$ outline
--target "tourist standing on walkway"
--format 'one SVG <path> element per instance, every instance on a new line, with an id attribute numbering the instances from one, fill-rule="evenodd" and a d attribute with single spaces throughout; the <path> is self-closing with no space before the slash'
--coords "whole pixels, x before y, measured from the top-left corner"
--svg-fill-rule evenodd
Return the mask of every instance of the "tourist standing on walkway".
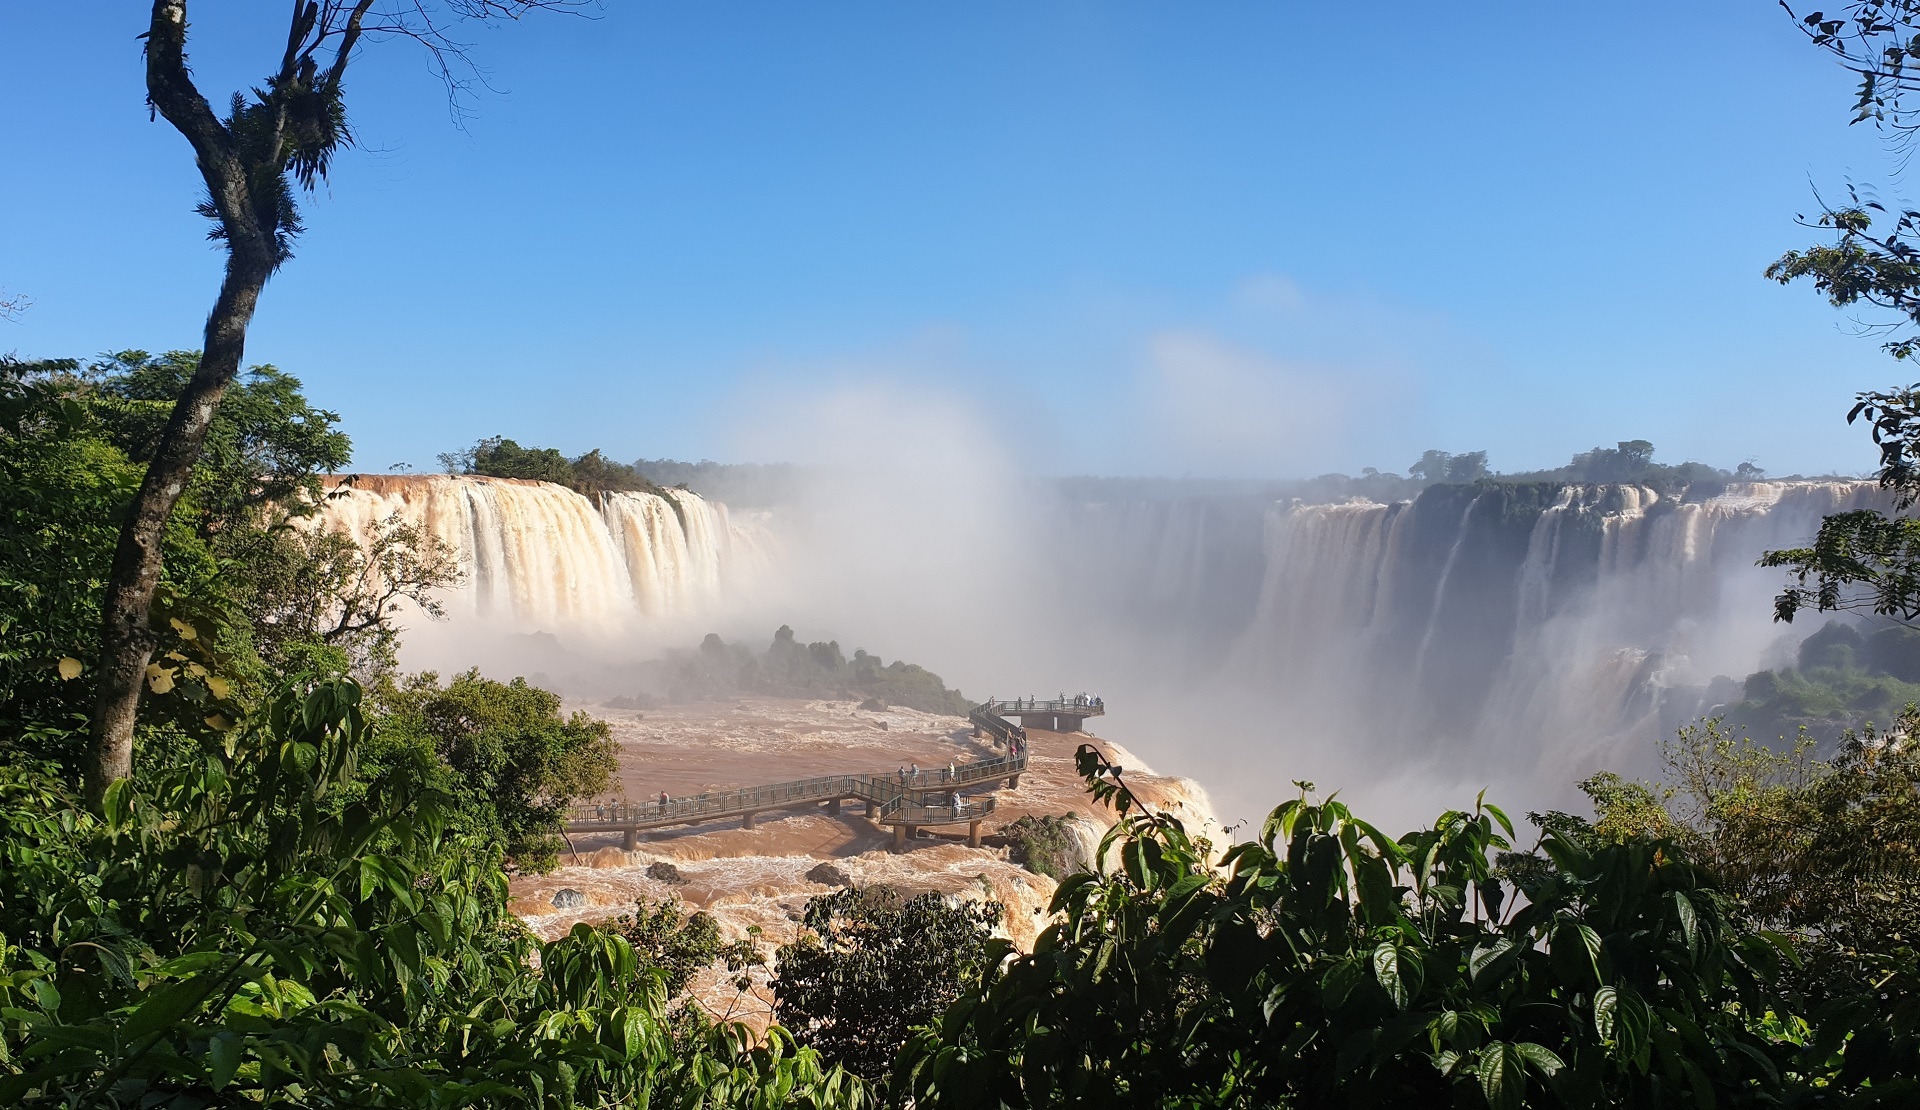
<path id="1" fill-rule="evenodd" d="M 657 800 L 657 807 L 659 816 L 664 817 L 669 803 L 669 796 L 663 789 L 659 794 Z"/>

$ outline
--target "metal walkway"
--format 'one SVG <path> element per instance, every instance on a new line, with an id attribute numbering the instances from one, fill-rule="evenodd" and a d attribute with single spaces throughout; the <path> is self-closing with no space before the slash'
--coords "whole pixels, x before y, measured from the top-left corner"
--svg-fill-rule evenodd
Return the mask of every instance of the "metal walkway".
<path id="1" fill-rule="evenodd" d="M 978 842 L 978 822 L 994 810 L 993 798 L 954 803 L 953 792 L 967 785 L 1005 781 L 1015 790 L 1027 762 L 1023 730 L 999 720 L 1009 732 L 997 742 L 1015 744 L 1007 756 L 958 764 L 950 776 L 944 769 L 909 775 L 879 773 L 824 776 L 732 791 L 706 793 L 659 802 L 605 802 L 571 807 L 566 828 L 569 833 L 623 832 L 625 848 L 634 849 L 641 831 L 739 816 L 746 828 L 753 828 L 757 814 L 768 811 L 824 804 L 835 814 L 846 800 L 866 803 L 868 817 L 896 829 L 896 847 L 920 827 L 967 823 L 970 841 Z"/>

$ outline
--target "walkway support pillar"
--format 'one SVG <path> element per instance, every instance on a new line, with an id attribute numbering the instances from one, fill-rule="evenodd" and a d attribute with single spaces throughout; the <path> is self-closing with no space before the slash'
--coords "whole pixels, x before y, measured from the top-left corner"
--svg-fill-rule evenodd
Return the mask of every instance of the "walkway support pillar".
<path id="1" fill-rule="evenodd" d="M 747 830 L 751 830 L 755 828 L 755 823 L 756 813 L 750 812 L 743 815 L 743 828 Z"/>
<path id="2" fill-rule="evenodd" d="M 828 802 L 827 809 L 829 815 L 838 817 L 841 813 L 841 800 L 837 798 Z"/>
<path id="3" fill-rule="evenodd" d="M 905 825 L 899 824 L 894 826 L 893 851 L 899 852 L 904 850 L 907 829 Z"/>
<path id="4" fill-rule="evenodd" d="M 878 803 L 870 799 L 865 802 L 865 816 L 870 819 L 877 817 L 878 813 Z"/>
<path id="5" fill-rule="evenodd" d="M 638 843 L 638 830 L 633 828 L 628 828 L 623 831 L 623 849 L 627 851 L 633 851 L 637 849 Z"/>
<path id="6" fill-rule="evenodd" d="M 1020 775 L 1016 774 L 1011 776 L 1008 781 L 1008 790 L 1017 790 L 1019 786 Z"/>
<path id="7" fill-rule="evenodd" d="M 969 823 L 968 840 L 969 847 L 977 848 L 981 847 L 980 827 L 980 821 L 976 820 Z"/>

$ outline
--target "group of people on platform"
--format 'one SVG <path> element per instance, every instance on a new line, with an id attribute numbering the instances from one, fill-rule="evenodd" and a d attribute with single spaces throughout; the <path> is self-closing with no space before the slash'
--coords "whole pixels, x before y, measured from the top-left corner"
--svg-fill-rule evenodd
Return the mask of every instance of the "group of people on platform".
<path id="1" fill-rule="evenodd" d="M 1011 702 L 996 702 L 990 697 L 987 702 L 988 707 L 997 706 L 1015 712 L 1026 710 L 1040 710 L 1057 707 L 1104 709 L 1104 703 L 1101 697 L 1082 693 L 1069 698 L 1063 691 L 1056 701 L 1044 702 L 1032 695 L 1024 699 L 1015 699 Z"/>

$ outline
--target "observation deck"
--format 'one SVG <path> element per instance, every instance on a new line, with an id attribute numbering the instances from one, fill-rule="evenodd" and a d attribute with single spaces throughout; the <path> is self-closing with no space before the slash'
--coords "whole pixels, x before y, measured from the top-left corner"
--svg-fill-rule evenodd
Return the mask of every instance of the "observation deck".
<path id="1" fill-rule="evenodd" d="M 1086 718 L 1105 715 L 1103 699 L 1085 694 L 1070 696 L 1063 694 L 1055 699 L 1040 699 L 1032 697 L 1004 701 L 990 698 L 977 710 L 1001 718 L 1018 717 L 1023 727 L 1043 728 L 1049 731 L 1082 732 Z"/>

